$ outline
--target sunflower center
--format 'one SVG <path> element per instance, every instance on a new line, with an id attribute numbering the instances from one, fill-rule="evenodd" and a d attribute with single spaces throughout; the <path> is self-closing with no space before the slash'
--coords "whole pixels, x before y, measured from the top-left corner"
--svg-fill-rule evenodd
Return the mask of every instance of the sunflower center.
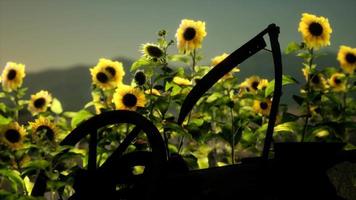
<path id="1" fill-rule="evenodd" d="M 352 64 L 356 63 L 356 56 L 354 54 L 350 53 L 348 53 L 345 58 L 348 63 Z"/>
<path id="2" fill-rule="evenodd" d="M 134 107 L 136 105 L 137 101 L 137 97 L 133 94 L 127 93 L 129 94 L 125 94 L 123 97 L 123 104 L 128 107 Z"/>
<path id="3" fill-rule="evenodd" d="M 338 78 L 334 78 L 334 83 L 337 85 L 341 84 L 342 81 Z"/>
<path id="4" fill-rule="evenodd" d="M 5 132 L 5 136 L 6 140 L 12 143 L 16 143 L 20 141 L 21 137 L 19 132 L 16 130 L 14 129 L 10 129 Z"/>
<path id="5" fill-rule="evenodd" d="M 163 54 L 162 50 L 158 47 L 150 45 L 146 47 L 147 52 L 149 55 L 150 56 L 154 58 L 160 58 Z"/>
<path id="6" fill-rule="evenodd" d="M 97 73 L 96 77 L 99 82 L 103 83 L 107 83 L 109 80 L 108 76 L 104 73 L 102 72 L 98 72 L 100 73 Z"/>
<path id="7" fill-rule="evenodd" d="M 113 67 L 109 66 L 104 69 L 109 72 L 112 76 L 115 76 L 116 72 L 116 71 Z"/>
<path id="8" fill-rule="evenodd" d="M 194 28 L 190 27 L 189 27 L 187 28 L 186 28 L 183 34 L 184 39 L 188 41 L 192 40 L 192 38 L 193 40 L 196 34 L 196 30 Z"/>
<path id="9" fill-rule="evenodd" d="M 37 108 L 42 108 L 45 104 L 46 100 L 45 99 L 41 97 L 41 98 L 36 99 L 34 102 L 34 106 Z"/>
<path id="10" fill-rule="evenodd" d="M 255 90 L 259 89 L 258 88 L 259 82 L 257 81 L 253 81 L 251 85 L 251 87 Z"/>
<path id="11" fill-rule="evenodd" d="M 320 82 L 320 77 L 317 75 L 313 75 L 311 79 L 312 83 L 315 84 L 319 84 Z"/>
<path id="12" fill-rule="evenodd" d="M 55 140 L 54 139 L 54 135 L 55 135 L 53 130 L 49 127 L 44 125 L 40 126 L 36 129 L 36 132 L 44 132 L 45 134 L 46 139 L 50 140 L 51 141 Z"/>
<path id="13" fill-rule="evenodd" d="M 314 36 L 318 36 L 322 35 L 323 29 L 323 27 L 321 26 L 322 25 L 316 22 L 314 22 L 310 24 L 308 30 L 309 28 L 309 32 Z"/>
<path id="14" fill-rule="evenodd" d="M 16 70 L 13 69 L 9 70 L 9 71 L 7 75 L 7 79 L 11 81 L 11 80 L 15 79 L 15 78 L 17 74 Z"/>
<path id="15" fill-rule="evenodd" d="M 261 102 L 260 104 L 260 108 L 264 110 L 266 110 L 268 108 L 268 104 L 265 102 Z"/>

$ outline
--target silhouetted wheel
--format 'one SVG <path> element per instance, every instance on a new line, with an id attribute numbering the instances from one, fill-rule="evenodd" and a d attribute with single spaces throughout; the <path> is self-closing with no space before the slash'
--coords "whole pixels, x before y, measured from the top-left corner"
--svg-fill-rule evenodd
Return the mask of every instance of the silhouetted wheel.
<path id="1" fill-rule="evenodd" d="M 133 111 L 117 110 L 103 113 L 93 117 L 82 123 L 69 134 L 60 144 L 73 146 L 89 134 L 90 134 L 89 145 L 89 156 L 87 169 L 79 170 L 74 177 L 75 182 L 73 186 L 75 193 L 70 199 L 141 199 L 150 199 L 151 193 L 156 191 L 154 182 L 159 178 L 161 171 L 167 160 L 164 143 L 157 128 L 147 119 L 141 115 Z M 97 133 L 99 129 L 108 125 L 117 124 L 122 124 L 122 123 L 135 125 L 132 131 L 128 134 L 124 140 L 105 162 L 99 168 L 96 163 L 97 153 Z M 152 151 L 137 151 L 125 154 L 124 153 L 127 148 L 138 135 L 141 131 L 146 134 L 149 143 Z M 32 192 L 32 196 L 43 196 L 46 190 L 47 178 L 42 170 L 37 178 Z M 144 166 L 144 173 L 137 175 L 133 173 L 133 166 Z"/>

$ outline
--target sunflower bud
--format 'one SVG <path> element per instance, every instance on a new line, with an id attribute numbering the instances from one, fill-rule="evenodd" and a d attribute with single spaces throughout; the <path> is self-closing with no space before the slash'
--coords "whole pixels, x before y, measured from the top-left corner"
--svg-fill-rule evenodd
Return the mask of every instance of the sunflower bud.
<path id="1" fill-rule="evenodd" d="M 167 31 L 166 33 L 166 30 L 163 29 L 158 32 L 158 36 L 162 37 L 166 35 Z"/>
<path id="2" fill-rule="evenodd" d="M 143 71 L 137 71 L 135 74 L 134 79 L 137 85 L 141 86 L 145 84 L 146 82 L 146 76 Z"/>

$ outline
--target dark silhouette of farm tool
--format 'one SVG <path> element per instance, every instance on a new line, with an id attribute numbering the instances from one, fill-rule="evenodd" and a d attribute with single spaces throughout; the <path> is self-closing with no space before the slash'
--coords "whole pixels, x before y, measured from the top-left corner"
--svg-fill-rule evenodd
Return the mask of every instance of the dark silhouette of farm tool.
<path id="1" fill-rule="evenodd" d="M 163 140 L 158 130 L 152 122 L 136 112 L 120 110 L 105 112 L 89 119 L 81 124 L 75 129 L 62 141 L 60 145 L 74 145 L 90 134 L 88 167 L 76 173 L 74 187 L 75 193 L 70 199 L 76 200 L 81 199 L 338 199 L 335 190 L 327 178 L 326 170 L 337 163 L 345 161 L 355 161 L 355 152 L 343 151 L 343 144 L 335 143 L 290 143 L 274 144 L 275 158 L 269 158 L 273 137 L 273 130 L 276 119 L 282 87 L 282 62 L 280 48 L 278 40 L 279 28 L 275 24 L 271 24 L 212 69 L 200 80 L 190 92 L 182 105 L 177 122 L 180 126 L 200 97 L 220 79 L 238 65 L 267 46 L 264 36 L 268 35 L 274 64 L 275 81 L 272 105 L 263 150 L 261 157 L 245 160 L 238 164 L 221 167 L 198 170 L 188 170 L 183 159 L 178 155 L 168 156 Z M 105 162 L 97 168 L 97 133 L 99 128 L 120 123 L 134 124 L 135 127 Z M 136 151 L 129 153 L 123 153 L 140 132 L 145 133 L 152 151 Z M 45 192 L 47 179 L 42 171 L 38 177 L 32 192 L 32 196 L 41 196 Z M 133 174 L 132 169 L 136 165 L 145 166 L 143 174 L 137 175 Z M 118 184 L 126 186 L 117 189 Z"/>

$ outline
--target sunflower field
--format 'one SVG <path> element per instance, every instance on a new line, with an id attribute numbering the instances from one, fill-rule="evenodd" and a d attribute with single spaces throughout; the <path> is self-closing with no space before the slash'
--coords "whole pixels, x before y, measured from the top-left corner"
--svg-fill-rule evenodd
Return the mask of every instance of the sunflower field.
<path id="1" fill-rule="evenodd" d="M 146 43 L 141 46 L 142 55 L 131 66 L 124 66 L 120 61 L 100 58 L 95 66 L 90 67 L 88 74 L 92 79 L 91 92 L 92 100 L 76 112 L 69 112 L 62 109 L 61 102 L 48 91 L 42 90 L 25 98 L 27 89 L 23 84 L 26 74 L 24 64 L 9 61 L 3 69 L 1 76 L 2 90 L 0 96 L 0 199 L 67 199 L 75 192 L 73 188 L 74 174 L 79 169 L 88 167 L 88 138 L 84 138 L 81 142 L 73 147 L 58 145 L 79 124 L 95 115 L 112 110 L 125 110 L 136 111 L 148 119 L 158 128 L 164 141 L 168 155 L 180 154 L 191 169 L 201 169 L 238 163 L 243 158 L 261 155 L 273 97 L 274 80 L 254 75 L 240 81 L 238 66 L 224 77 L 200 99 L 181 127 L 176 122 L 182 103 L 189 92 L 206 73 L 229 55 L 223 52 L 215 57 L 207 64 L 202 63 L 203 56 L 200 51 L 207 33 L 206 22 L 183 19 L 175 34 L 175 41 L 164 29 L 158 32 L 156 41 Z M 305 80 L 297 80 L 291 75 L 283 75 L 283 86 L 292 84 L 300 86 L 299 93 L 293 95 L 296 108 L 292 109 L 289 105 L 280 104 L 274 132 L 274 141 L 315 142 L 341 142 L 346 143 L 345 149 L 356 149 L 356 105 L 355 101 L 356 81 L 356 48 L 345 45 L 340 46 L 337 56 L 338 66 L 318 66 L 318 58 L 325 55 L 319 50 L 331 44 L 332 28 L 327 18 L 303 12 L 298 28 L 302 41 L 292 42 L 285 48 L 285 53 L 294 55 L 303 59 L 300 71 L 304 76 Z M 134 127 L 126 124 L 106 126 L 100 130 L 97 148 L 97 164 L 101 166 Z M 49 179 L 44 197 L 35 197 L 31 196 L 33 186 L 41 169 Z M 128 152 L 149 149 L 147 137 L 139 135 L 135 142 L 129 145 Z M 130 73 L 134 75 L 130 83 L 124 83 L 124 76 Z M 142 173 L 143 169 L 137 166 L 135 173 Z M 176 54 L 168 53 L 176 47 Z M 131 68 L 125 71 L 125 67 Z"/>

